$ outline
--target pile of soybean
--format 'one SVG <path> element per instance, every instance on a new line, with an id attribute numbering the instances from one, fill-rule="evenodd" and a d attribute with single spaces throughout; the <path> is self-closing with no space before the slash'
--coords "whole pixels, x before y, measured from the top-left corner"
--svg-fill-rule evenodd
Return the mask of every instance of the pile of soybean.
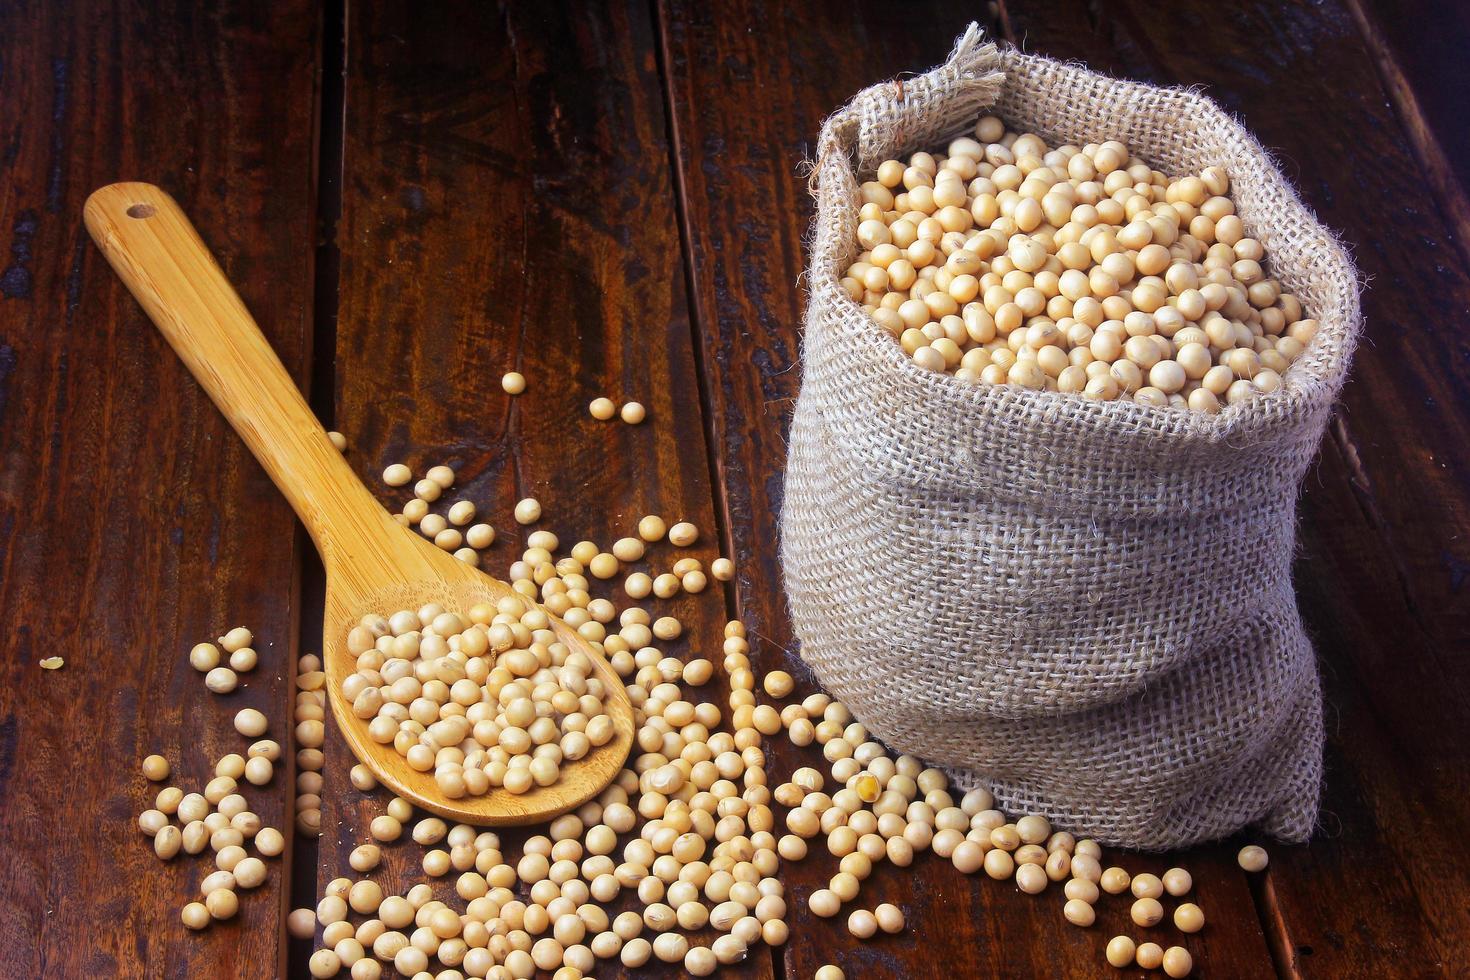
<path id="1" fill-rule="evenodd" d="M 700 538 L 696 526 L 649 515 L 607 549 L 585 540 L 567 548 L 548 530 L 531 531 L 508 576 L 516 596 L 462 616 L 434 605 L 363 620 L 352 643 L 359 660 L 360 717 L 418 765 L 443 773 L 453 793 L 513 792 L 555 781 L 559 769 L 602 741 L 603 722 L 581 665 L 557 663 L 543 609 L 562 618 L 609 660 L 635 706 L 636 744 L 623 772 L 598 798 L 553 821 L 509 853 L 498 834 L 417 813 L 408 801 L 393 796 L 348 860 L 352 876 L 333 879 L 315 909 L 296 909 L 287 920 L 293 937 L 320 940 L 308 963 L 312 976 L 377 980 L 391 972 L 418 980 L 523 980 L 543 969 L 561 980 L 591 976 L 603 960 L 634 969 L 657 959 L 701 977 L 746 958 L 753 946 L 786 944 L 790 901 L 780 866 L 825 852 L 835 867 L 826 886 L 799 897 L 819 917 L 845 916 L 848 931 L 859 942 L 906 930 L 905 913 L 894 904 L 861 902 L 864 883 L 883 862 L 907 869 L 925 851 L 1035 897 L 1061 891 L 1059 910 L 1075 927 L 1090 928 L 1103 895 L 1122 895 L 1140 932 L 1170 921 L 1185 936 L 1205 928 L 1189 872 L 1174 867 L 1161 876 L 1106 866 L 1098 843 L 1054 829 L 1043 814 L 1004 814 L 986 788 L 953 791 L 945 774 L 908 755 L 893 756 L 841 703 L 818 691 L 798 700 L 792 676 L 776 669 L 757 679 L 744 623 L 729 621 L 718 655 L 677 657 L 659 647 L 684 633 L 676 616 L 655 616 L 639 602 L 698 593 L 735 575 L 731 560 L 679 557 L 660 570 L 654 547 L 688 548 Z M 266 785 L 282 748 L 265 739 L 217 763 L 214 779 L 197 794 L 166 786 L 138 822 L 162 859 L 210 851 L 213 867 L 180 917 L 191 930 L 237 914 L 237 891 L 264 883 L 265 867 L 246 847 L 273 858 L 284 842 L 250 810 L 237 780 Z M 320 834 L 325 704 L 319 658 L 300 658 L 292 743 L 298 764 L 297 831 L 309 837 Z M 443 533 L 473 523 L 477 508 L 461 499 L 441 518 L 430 507 L 455 482 L 452 468 L 431 467 L 397 518 L 474 565 L 495 540 L 493 526 L 474 523 L 462 537 Z M 1118 934 L 1101 951 L 1106 962 L 1188 976 L 1194 964 L 1188 949 Z M 425 698 L 421 672 L 496 649 L 498 678 L 455 678 L 441 699 Z M 425 881 L 391 891 L 374 878 L 386 846 L 405 846 L 417 845 Z M 823 763 L 772 774 L 769 739 L 783 736 L 795 747 L 819 746 Z M 438 728 L 464 708 L 452 696 L 458 681 L 468 679 L 483 710 L 463 731 Z M 245 708 L 234 719 L 241 736 L 258 739 L 270 725 L 260 712 Z M 250 648 L 251 634 L 240 628 L 219 640 L 232 656 Z M 620 579 L 627 606 L 593 594 L 596 583 Z M 518 524 L 542 520 L 541 503 L 527 498 L 514 507 Z M 216 669 L 220 656 L 201 644 L 189 658 L 200 671 Z M 151 755 L 142 766 L 149 780 L 169 779 L 168 760 Z M 1266 852 L 1252 845 L 1239 853 L 1242 868 L 1264 870 Z M 357 764 L 349 777 L 360 792 L 377 790 L 372 772 Z M 397 463 L 383 474 L 391 486 L 413 482 L 409 468 Z M 464 736 L 448 760 L 432 733 Z M 723 702 L 704 693 L 720 670 L 729 690 Z M 390 678 L 380 671 L 394 657 L 411 666 Z M 844 980 L 839 965 L 825 965 L 816 980 Z M 529 727 L 544 716 L 557 721 L 532 738 Z M 453 877 L 452 895 L 432 883 Z"/>
<path id="2" fill-rule="evenodd" d="M 677 619 L 591 595 L 596 582 L 622 578 L 627 596 L 676 594 L 682 582 L 704 590 L 703 566 L 690 557 L 672 563 L 681 573 L 635 570 L 666 539 L 685 547 L 698 539 L 697 529 L 650 515 L 608 550 L 585 540 L 566 550 L 549 530 L 532 531 L 509 577 L 516 593 L 552 606 L 608 656 L 635 706 L 636 746 L 622 774 L 598 798 L 540 829 L 515 854 L 498 834 L 416 813 L 407 801 L 394 797 L 348 860 L 357 876 L 334 879 L 316 909 L 299 909 L 290 917 L 293 934 L 320 939 L 309 966 L 314 976 L 374 980 L 390 968 L 406 978 L 529 978 L 541 969 L 562 980 L 593 975 L 604 959 L 632 969 L 659 960 L 701 977 L 744 959 L 755 945 L 787 943 L 789 896 L 780 865 L 825 852 L 835 865 L 827 886 L 800 897 L 818 917 L 844 916 L 851 936 L 864 941 L 905 930 L 905 914 L 897 905 L 862 903 L 863 883 L 885 862 L 905 868 L 929 850 L 964 872 L 1011 882 L 1027 896 L 1061 892 L 1059 909 L 1078 928 L 1095 924 L 1094 905 L 1108 895 L 1124 895 L 1139 931 L 1170 921 L 1186 936 L 1205 927 L 1189 873 L 1177 867 L 1160 877 L 1104 866 L 1098 844 L 1054 829 L 1042 814 L 1003 814 L 985 788 L 953 792 L 945 775 L 912 757 L 891 755 L 841 704 L 818 692 L 797 700 L 793 678 L 781 670 L 756 677 L 744 624 L 728 622 L 719 655 L 676 657 L 658 647 L 684 632 Z M 1194 964 L 1188 949 L 1117 935 L 1102 952 L 1108 963 L 1163 969 L 1169 976 L 1187 976 Z M 365 875 L 405 836 L 420 847 L 424 881 L 391 893 Z M 824 764 L 773 777 L 769 739 L 783 736 L 796 746 L 820 746 Z M 442 609 L 404 611 L 384 635 L 411 628 L 410 615 L 432 635 Z M 730 690 L 723 704 L 702 694 L 721 670 Z M 351 780 L 361 790 L 376 788 L 370 772 L 358 765 Z M 496 612 L 507 624 L 528 614 L 524 608 Z M 728 559 L 718 559 L 721 579 L 734 574 Z M 452 879 L 452 897 L 433 886 Z M 834 964 L 822 976 L 842 975 Z"/>
<path id="3" fill-rule="evenodd" d="M 1037 134 L 1011 132 L 999 118 L 987 115 L 969 136 L 953 140 L 944 151 L 883 162 L 862 186 L 856 257 L 841 280 L 846 290 L 923 367 L 967 380 L 1212 413 L 1279 388 L 1287 370 L 1311 342 L 1319 326 L 1270 273 L 1265 246 L 1249 234 L 1230 197 L 1230 176 L 1219 166 L 1174 179 L 1153 168 L 1118 141 L 1051 147 Z"/>

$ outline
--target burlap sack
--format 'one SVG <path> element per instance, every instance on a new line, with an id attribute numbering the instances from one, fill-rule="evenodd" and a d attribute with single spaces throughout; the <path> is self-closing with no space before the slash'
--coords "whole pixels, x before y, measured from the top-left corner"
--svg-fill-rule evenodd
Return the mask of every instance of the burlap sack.
<path id="1" fill-rule="evenodd" d="M 803 384 L 791 432 L 783 518 L 783 569 L 802 656 L 825 686 L 888 745 L 947 768 L 965 783 L 991 786 L 1006 810 L 1045 812 L 1055 824 L 1118 845 L 1162 850 L 1223 836 L 1252 823 L 1284 841 L 1306 840 L 1315 823 L 1322 766 L 1322 707 L 1315 657 L 1298 615 L 1291 580 L 1295 499 L 1346 372 L 1360 323 L 1357 282 L 1347 254 L 1302 203 L 1255 139 L 1213 103 L 1194 93 L 1124 82 L 985 42 L 972 26 L 943 67 L 862 91 L 824 125 L 813 180 L 818 207 L 810 260 Z M 970 382 L 920 369 L 845 293 L 838 280 L 854 256 L 859 179 L 884 159 L 942 145 L 970 128 L 985 109 L 1056 144 L 1118 139 L 1167 174 L 1224 164 L 1245 226 L 1266 244 L 1274 273 L 1322 325 L 1277 392 L 1211 415 Z"/>

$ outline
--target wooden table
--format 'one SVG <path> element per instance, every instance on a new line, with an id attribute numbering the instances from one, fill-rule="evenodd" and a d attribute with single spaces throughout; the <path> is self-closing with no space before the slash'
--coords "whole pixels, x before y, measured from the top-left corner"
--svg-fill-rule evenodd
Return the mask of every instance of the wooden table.
<path id="1" fill-rule="evenodd" d="M 186 935 L 177 914 L 198 885 L 198 863 L 159 864 L 133 823 L 150 794 L 137 770 L 142 755 L 163 750 L 190 782 L 242 743 L 226 720 L 241 705 L 265 709 L 284 738 L 296 655 L 318 644 L 320 573 L 286 506 L 115 279 L 80 227 L 87 192 L 116 178 L 152 179 L 183 202 L 323 419 L 348 435 L 351 463 L 372 486 L 385 462 L 446 463 L 504 534 L 491 563 L 503 570 L 518 534 L 508 512 L 520 495 L 538 495 L 562 540 L 609 539 L 646 511 L 692 520 L 707 531 L 699 556 L 732 555 L 740 574 L 724 596 L 677 601 L 691 649 L 711 649 L 728 614 L 748 622 L 762 667 L 793 666 L 775 551 L 785 428 L 799 383 L 802 239 L 811 211 L 800 170 L 824 115 L 866 83 L 938 63 L 975 9 L 950 3 L 653 2 L 562 9 L 556 4 L 246 3 L 15 0 L 0 8 L 0 263 L 0 826 L 0 943 L 9 976 L 301 977 L 307 948 L 284 939 L 284 910 L 313 902 L 384 801 L 346 786 L 347 752 L 329 740 L 324 837 L 296 844 L 234 922 Z M 1274 848 L 1270 873 L 1251 881 L 1233 864 L 1234 842 L 1176 857 L 1193 870 L 1211 924 L 1192 942 L 1200 976 L 1430 976 L 1470 970 L 1466 653 L 1470 624 L 1470 350 L 1461 334 L 1469 306 L 1463 54 L 1470 14 L 1443 0 L 1408 18 L 1385 0 L 1243 0 L 1239 3 L 1007 0 L 984 16 L 991 31 L 1031 49 L 1155 83 L 1203 86 L 1272 147 L 1318 213 L 1352 244 L 1366 282 L 1367 338 L 1301 502 L 1300 600 L 1323 662 L 1331 738 L 1321 828 L 1310 847 Z M 1035 900 L 926 856 L 911 874 L 883 867 L 867 893 L 906 906 L 911 930 L 863 945 L 794 902 L 793 941 L 724 975 L 808 977 L 823 962 L 843 963 L 850 977 L 1072 976 L 1102 973 L 1101 947 L 1125 914 L 1116 902 L 1091 931 L 1065 925 L 1055 892 Z M 256 631 L 262 666 L 222 703 L 184 660 L 189 646 L 243 622 Z M 636 393 L 651 409 L 643 427 L 598 425 L 581 408 L 592 396 Z M 289 822 L 291 773 L 253 797 L 269 823 Z M 799 897 L 830 871 L 811 860 L 787 872 Z M 513 367 L 529 377 L 529 392 L 511 401 L 497 383 Z M 401 880 L 418 849 L 395 847 L 383 880 Z"/>

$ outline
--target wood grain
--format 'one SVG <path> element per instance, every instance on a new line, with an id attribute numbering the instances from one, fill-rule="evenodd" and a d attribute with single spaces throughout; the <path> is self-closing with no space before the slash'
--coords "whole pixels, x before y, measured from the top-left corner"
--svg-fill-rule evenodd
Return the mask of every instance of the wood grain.
<path id="1" fill-rule="evenodd" d="M 444 500 L 472 499 L 499 534 L 484 556 L 486 568 L 503 575 L 533 528 L 554 530 L 565 549 L 584 537 L 607 547 L 649 513 L 692 521 L 706 534 L 693 549 L 656 545 L 637 567 L 664 570 L 685 554 L 707 562 L 718 554 L 712 501 L 651 24 L 646 5 L 630 4 L 588 11 L 457 5 L 410 10 L 392 2 L 351 6 L 339 320 L 336 350 L 336 420 L 355 448 L 348 458 L 391 507 L 408 495 L 372 483 L 385 464 L 405 460 L 418 472 L 438 462 L 454 466 L 459 482 Z M 364 796 L 347 786 L 348 758 L 330 735 L 319 882 L 347 873 L 346 856 L 388 798 L 380 791 Z M 720 593 L 714 589 L 702 595 L 641 603 L 658 615 L 672 612 L 685 624 L 684 638 L 667 646 L 678 656 L 717 656 L 724 619 Z M 385 850 L 385 866 L 373 875 L 391 891 L 426 879 L 419 867 L 425 848 L 407 841 Z M 638 426 L 592 420 L 586 403 L 600 395 L 644 402 L 649 420 Z M 546 517 L 523 529 L 510 520 L 514 502 L 525 495 L 540 499 Z M 501 392 L 498 379 L 509 369 L 524 372 L 529 388 L 514 399 Z M 768 976 L 771 961 L 762 953 L 728 975 Z M 724 685 L 711 684 L 700 695 L 725 705 Z M 504 853 L 515 854 L 525 834 L 506 834 Z M 594 590 L 626 604 L 623 592 L 594 582 Z M 681 969 L 638 970 L 639 975 L 678 976 Z M 598 976 L 618 976 L 614 962 L 600 967 Z"/>
<path id="2" fill-rule="evenodd" d="M 1277 852 L 1270 877 L 1288 958 L 1304 976 L 1380 975 L 1385 963 L 1403 964 L 1404 973 L 1447 971 L 1466 961 L 1466 905 L 1455 898 L 1470 880 L 1470 863 L 1451 841 L 1467 814 L 1461 778 L 1470 756 L 1460 735 L 1466 723 L 1466 679 L 1452 664 L 1470 616 L 1462 591 L 1470 517 L 1470 477 L 1463 448 L 1470 435 L 1470 374 L 1450 323 L 1470 305 L 1470 281 L 1427 183 L 1418 180 L 1382 185 L 1381 175 L 1416 171 L 1415 155 L 1379 83 L 1351 12 L 1333 3 L 1248 3 L 1228 19 L 1186 4 L 1163 13 L 1146 4 L 1109 2 L 1084 10 L 1080 4 L 1008 5 L 1012 29 L 1039 52 L 1085 59 L 1102 69 L 1169 84 L 1201 84 L 1277 152 L 1312 207 L 1350 242 L 1369 286 L 1364 297 L 1367 332 L 1320 463 L 1308 480 L 1301 510 L 1303 553 L 1295 571 L 1302 608 L 1322 658 L 1329 717 L 1328 767 L 1321 829 L 1311 847 Z M 1205 55 L 1190 43 L 1206 23 L 1222 54 Z"/>
<path id="3" fill-rule="evenodd" d="M 194 5 L 99 2 L 64 4 L 17 2 L 0 7 L 0 230 L 6 238 L 0 290 L 0 602 L 9 622 L 0 646 L 0 941 L 9 952 L 6 972 L 17 976 L 262 977 L 281 973 L 285 948 L 280 927 L 287 861 L 270 861 L 270 883 L 245 898 L 239 918 L 192 936 L 178 920 L 210 862 L 185 856 L 162 864 L 135 825 L 155 793 L 137 769 L 145 754 L 165 753 L 182 788 L 201 789 L 217 758 L 249 744 L 230 727 L 232 712 L 249 705 L 266 712 L 278 739 L 293 668 L 295 534 L 290 511 L 90 243 L 80 221 L 83 201 L 94 188 L 118 178 L 144 176 L 167 187 L 192 211 L 293 375 L 303 378 L 309 326 L 312 117 L 317 21 L 310 3 Z M 261 663 L 228 697 L 210 694 L 185 658 L 190 647 L 243 623 L 254 630 Z M 279 772 L 271 784 L 246 795 L 269 826 L 283 826 L 289 772 Z M 52 653 L 66 658 L 61 671 L 41 671 L 36 662 Z"/>
<path id="4" fill-rule="evenodd" d="M 662 9 L 667 68 L 694 286 L 694 307 L 703 345 L 713 439 L 731 545 L 742 567 L 739 592 L 740 612 L 760 637 L 763 667 L 781 666 L 806 679 L 780 592 L 776 545 L 786 427 L 800 380 L 797 365 L 803 297 L 797 281 L 806 260 L 802 242 L 812 213 L 798 165 L 809 153 L 822 119 L 862 87 L 904 71 L 922 71 L 941 61 L 974 12 L 941 4 L 896 7 L 825 4 L 799 8 L 757 1 L 707 5 L 669 0 Z M 934 855 L 923 855 L 911 870 L 882 865 L 866 885 L 859 904 L 893 901 L 905 910 L 912 927 L 903 935 L 860 943 L 846 933 L 845 916 L 822 921 L 805 910 L 805 898 L 835 871 L 833 860 L 812 858 L 788 872 L 798 899 L 791 926 L 801 940 L 786 952 L 785 973 L 808 978 L 822 963 L 835 962 L 856 976 L 1089 976 L 1103 969 L 1102 948 L 1128 921 L 1125 901 L 1101 902 L 1097 926 L 1083 931 L 1064 922 L 1058 888 L 1035 898 L 1021 895 L 1012 884 L 964 876 Z M 1193 872 L 1212 925 L 1187 943 L 1203 966 L 1199 975 L 1244 976 L 1270 970 L 1270 960 L 1248 891 L 1227 848 L 1208 848 L 1174 858 Z M 1114 855 L 1130 869 L 1161 871 L 1171 865 L 1156 856 Z M 820 757 L 786 748 L 780 754 L 782 772 Z"/>

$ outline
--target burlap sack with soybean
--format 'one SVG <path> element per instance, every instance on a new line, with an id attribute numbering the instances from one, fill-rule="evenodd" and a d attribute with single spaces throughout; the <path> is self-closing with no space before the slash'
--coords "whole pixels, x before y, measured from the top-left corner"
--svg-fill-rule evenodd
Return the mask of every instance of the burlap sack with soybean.
<path id="1" fill-rule="evenodd" d="M 811 252 L 802 385 L 790 438 L 783 519 L 783 568 L 802 658 L 878 739 L 949 770 L 964 785 L 988 785 L 1007 812 L 1044 812 L 1057 825 L 1116 845 L 1162 850 L 1221 837 L 1251 823 L 1283 841 L 1305 841 L 1315 825 L 1322 769 L 1322 702 L 1313 650 L 1299 616 L 1291 581 L 1295 499 L 1345 375 L 1360 323 L 1357 282 L 1349 257 L 1306 208 L 1255 139 L 1213 103 L 1193 93 L 1120 81 L 983 42 L 972 27 L 943 67 L 866 89 L 825 122 L 813 179 L 818 207 Z M 1116 139 L 1171 176 L 1224 165 L 1245 227 L 1266 245 L 1273 272 L 1321 323 L 1320 332 L 1274 393 L 1211 415 L 964 381 L 918 368 L 838 285 L 855 252 L 859 185 L 882 160 L 943 146 L 989 110 L 1056 145 Z"/>

